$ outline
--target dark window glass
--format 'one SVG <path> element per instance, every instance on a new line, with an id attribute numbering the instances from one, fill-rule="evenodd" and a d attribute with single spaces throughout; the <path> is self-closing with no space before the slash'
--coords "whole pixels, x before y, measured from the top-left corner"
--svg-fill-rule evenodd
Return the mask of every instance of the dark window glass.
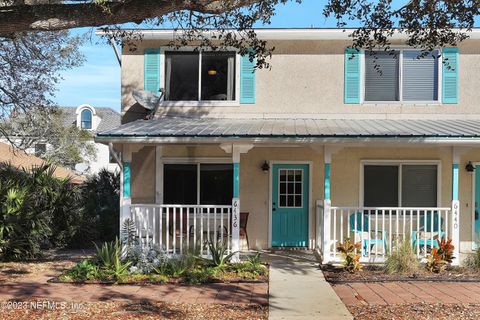
<path id="1" fill-rule="evenodd" d="M 199 66 L 199 54 L 194 52 L 166 52 L 165 72 L 166 94 L 165 100 L 174 101 L 181 101 L 198 100 Z"/>
<path id="2" fill-rule="evenodd" d="M 202 92 L 201 94 L 202 100 L 235 100 L 235 53 L 203 53 L 202 56 L 202 69 L 201 67 L 202 77 L 201 81 L 202 85 Z"/>
<path id="3" fill-rule="evenodd" d="M 81 129 L 92 129 L 92 114 L 91 110 L 85 109 L 81 111 Z"/>
<path id="4" fill-rule="evenodd" d="M 399 101 L 399 53 L 395 54 L 390 54 L 390 52 L 378 52 L 372 53 L 366 52 L 365 57 L 365 101 Z"/>
<path id="5" fill-rule="evenodd" d="M 437 165 L 404 165 L 402 168 L 402 206 L 407 207 L 437 207 Z"/>
<path id="6" fill-rule="evenodd" d="M 223 205 L 227 205 L 231 204 L 233 196 L 233 166 L 230 164 L 200 164 L 200 204 Z"/>
<path id="7" fill-rule="evenodd" d="M 183 164 L 164 164 L 164 204 L 197 204 L 197 165 Z"/>
<path id="8" fill-rule="evenodd" d="M 398 200 L 398 166 L 367 165 L 368 166 L 364 166 L 364 206 L 369 207 L 396 207 L 399 205 Z"/>

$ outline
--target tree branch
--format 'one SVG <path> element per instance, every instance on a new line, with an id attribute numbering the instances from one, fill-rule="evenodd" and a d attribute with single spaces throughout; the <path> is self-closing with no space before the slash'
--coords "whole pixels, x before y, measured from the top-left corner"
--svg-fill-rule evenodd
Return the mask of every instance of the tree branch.
<path id="1" fill-rule="evenodd" d="M 81 27 L 94 27 L 132 22 L 141 23 L 144 19 L 159 17 L 182 10 L 188 10 L 203 13 L 217 14 L 222 13 L 261 2 L 260 0 L 137 0 L 135 1 L 111 1 L 95 3 L 71 3 L 21 4 L 4 5 L 0 5 L 0 37 L 11 37 L 14 33 L 28 31 L 60 30 Z"/>

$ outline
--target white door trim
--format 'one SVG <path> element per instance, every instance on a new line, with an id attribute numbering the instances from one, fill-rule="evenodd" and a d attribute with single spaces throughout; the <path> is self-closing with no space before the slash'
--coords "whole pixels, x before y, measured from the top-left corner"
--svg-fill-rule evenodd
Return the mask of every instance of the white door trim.
<path id="1" fill-rule="evenodd" d="M 475 171 L 470 175 L 471 177 L 471 183 L 472 189 L 471 187 L 472 192 L 471 197 L 471 225 L 472 223 L 471 230 L 471 234 L 472 238 L 471 245 L 471 249 L 474 250 L 475 248 L 475 204 L 476 200 L 475 198 L 476 188 L 475 177 L 476 173 Z M 476 161 L 478 162 L 472 162 L 472 165 L 475 167 L 480 165 L 480 162 Z"/>
<path id="2" fill-rule="evenodd" d="M 286 165 L 295 164 L 304 164 L 308 165 L 309 171 L 309 181 L 308 186 L 309 190 L 308 193 L 309 197 L 308 218 L 308 238 L 307 240 L 309 249 L 313 249 L 313 241 L 310 241 L 312 235 L 310 228 L 315 222 L 313 221 L 314 217 L 312 215 L 312 207 L 314 203 L 312 199 L 312 173 L 313 161 L 294 161 L 288 160 L 284 161 L 280 160 L 269 160 L 270 169 L 269 172 L 269 179 L 268 202 L 269 219 L 268 224 L 268 247 L 272 249 L 272 205 L 273 197 L 272 193 L 273 189 L 272 187 L 273 181 L 273 165 L 286 164 Z"/>

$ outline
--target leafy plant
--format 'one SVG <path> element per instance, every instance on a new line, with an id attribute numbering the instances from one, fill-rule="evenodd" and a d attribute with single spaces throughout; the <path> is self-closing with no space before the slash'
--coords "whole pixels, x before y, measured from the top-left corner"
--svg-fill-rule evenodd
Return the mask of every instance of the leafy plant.
<path id="1" fill-rule="evenodd" d="M 95 243 L 96 253 L 96 258 L 100 268 L 115 278 L 118 278 L 126 274 L 131 263 L 130 261 L 122 262 L 121 255 L 121 247 L 120 243 L 118 239 L 113 242 L 109 242 L 103 243 L 99 248 Z"/>
<path id="2" fill-rule="evenodd" d="M 362 266 L 359 260 L 360 260 L 361 255 L 355 252 L 361 248 L 361 242 L 356 243 L 352 243 L 348 237 L 344 242 L 345 243 L 340 243 L 337 247 L 337 249 L 342 255 L 344 259 L 343 263 L 345 270 L 351 273 L 354 273 L 362 270 Z"/>
<path id="3" fill-rule="evenodd" d="M 426 258 L 426 268 L 431 272 L 438 273 L 444 271 L 447 266 L 453 261 L 453 254 L 454 246 L 451 244 L 452 240 L 443 238 L 441 242 L 437 238 L 438 248 L 432 248 L 430 254 Z"/>
<path id="4" fill-rule="evenodd" d="M 60 278 L 65 281 L 65 280 L 69 281 L 70 280 L 78 281 L 96 279 L 100 277 L 100 270 L 98 266 L 93 261 L 88 259 L 84 259 L 77 264 L 72 268 L 62 274 Z"/>
<path id="5" fill-rule="evenodd" d="M 415 273 L 419 268 L 419 262 L 416 257 L 415 253 L 409 240 L 405 240 L 396 248 L 395 248 L 385 262 L 385 272 L 390 274 L 397 273 L 403 273 L 401 274 L 410 273 Z"/>
<path id="6" fill-rule="evenodd" d="M 232 252 L 229 254 L 227 254 L 227 247 L 220 240 L 216 242 L 210 239 L 207 244 L 210 256 L 210 259 L 202 259 L 208 264 L 217 267 L 224 267 L 237 252 Z"/>

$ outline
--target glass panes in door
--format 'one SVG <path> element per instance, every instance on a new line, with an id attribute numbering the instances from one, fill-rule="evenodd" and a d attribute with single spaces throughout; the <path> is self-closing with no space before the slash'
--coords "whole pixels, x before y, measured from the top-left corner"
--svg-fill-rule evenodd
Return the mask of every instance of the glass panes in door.
<path id="1" fill-rule="evenodd" d="M 278 202 L 280 207 L 285 208 L 298 208 L 302 207 L 302 200 L 303 192 L 302 188 L 303 178 L 303 169 L 280 169 L 279 172 L 280 179 L 279 180 L 279 198 Z"/>

